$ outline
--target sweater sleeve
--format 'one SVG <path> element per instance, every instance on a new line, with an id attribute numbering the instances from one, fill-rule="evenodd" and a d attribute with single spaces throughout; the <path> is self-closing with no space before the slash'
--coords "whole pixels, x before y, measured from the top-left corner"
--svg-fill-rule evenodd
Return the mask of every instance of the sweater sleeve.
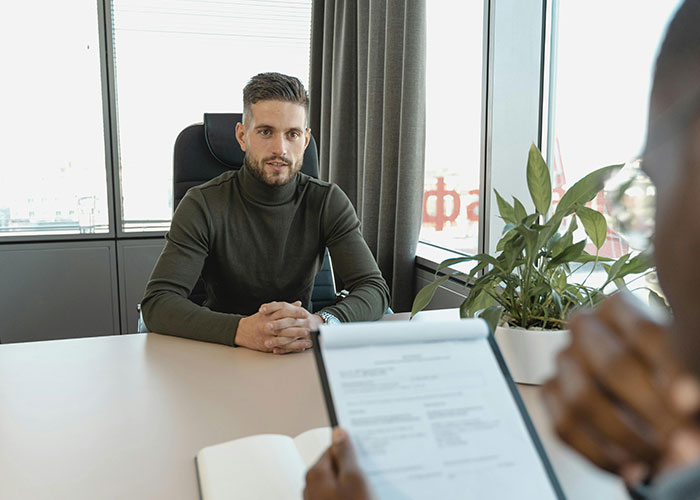
<path id="1" fill-rule="evenodd" d="M 333 184 L 324 205 L 321 217 L 322 228 L 326 244 L 331 256 L 334 272 L 343 282 L 349 291 L 349 295 L 334 305 L 323 309 L 345 322 L 376 320 L 382 316 L 389 306 L 390 294 L 387 284 L 383 278 L 375 260 L 360 231 L 360 222 L 350 201 L 345 194 L 337 185 Z"/>
<path id="2" fill-rule="evenodd" d="M 674 471 L 668 472 L 655 479 L 649 489 L 646 497 L 656 500 L 692 500 L 697 499 L 700 491 L 700 462 Z"/>
<path id="3" fill-rule="evenodd" d="M 193 303 L 188 298 L 201 273 L 210 248 L 210 220 L 205 201 L 198 190 L 190 190 L 182 200 L 174 213 L 170 230 L 166 236 L 166 244 L 153 270 L 141 304 L 145 323 L 150 331 L 203 341 L 234 345 L 234 338 L 239 320 L 243 316 L 212 311 L 208 308 Z"/>

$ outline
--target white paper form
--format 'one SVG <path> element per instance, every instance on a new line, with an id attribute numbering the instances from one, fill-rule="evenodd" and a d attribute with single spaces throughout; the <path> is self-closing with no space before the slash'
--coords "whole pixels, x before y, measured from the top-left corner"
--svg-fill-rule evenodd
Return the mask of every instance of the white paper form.
<path id="1" fill-rule="evenodd" d="M 557 497 L 486 337 L 488 331 L 481 319 L 444 322 L 383 322 L 351 325 L 322 329 L 322 351 L 338 423 L 350 432 L 356 446 L 360 463 L 381 499 L 421 499 L 425 498 L 458 499 L 553 499 Z"/>

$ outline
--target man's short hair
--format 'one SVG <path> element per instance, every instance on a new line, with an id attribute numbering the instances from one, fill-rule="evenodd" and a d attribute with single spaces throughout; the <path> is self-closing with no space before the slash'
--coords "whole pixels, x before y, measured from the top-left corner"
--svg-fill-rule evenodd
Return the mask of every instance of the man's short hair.
<path id="1" fill-rule="evenodd" d="M 302 83 L 295 77 L 273 72 L 266 73 L 261 73 L 251 78 L 243 90 L 243 116 L 244 122 L 251 118 L 251 114 L 250 106 L 260 101 L 269 100 L 273 100 L 290 102 L 302 105 L 308 114 L 309 97 Z"/>

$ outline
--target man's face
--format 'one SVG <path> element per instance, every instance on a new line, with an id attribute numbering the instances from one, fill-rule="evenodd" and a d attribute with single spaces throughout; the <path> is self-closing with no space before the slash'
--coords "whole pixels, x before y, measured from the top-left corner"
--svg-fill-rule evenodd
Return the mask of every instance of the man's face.
<path id="1" fill-rule="evenodd" d="M 700 336 L 697 332 L 700 319 L 700 119 L 686 126 L 674 127 L 667 119 L 668 113 L 657 113 L 654 108 L 669 108 L 656 104 L 650 113 L 648 142 L 643 161 L 644 169 L 656 185 L 656 232 L 654 238 L 654 252 L 660 282 L 674 313 L 676 326 L 674 339 L 678 352 L 686 361 L 689 368 L 700 371 L 697 361 L 700 356 Z M 662 100 L 659 96 L 654 96 L 652 102 Z"/>
<path id="2" fill-rule="evenodd" d="M 250 105 L 250 116 L 244 124 L 238 123 L 236 129 L 236 137 L 246 155 L 244 160 L 256 177 L 270 186 L 280 186 L 289 183 L 301 168 L 304 153 L 310 138 L 310 130 L 306 129 L 306 111 L 302 105 L 284 101 L 266 100 Z"/>

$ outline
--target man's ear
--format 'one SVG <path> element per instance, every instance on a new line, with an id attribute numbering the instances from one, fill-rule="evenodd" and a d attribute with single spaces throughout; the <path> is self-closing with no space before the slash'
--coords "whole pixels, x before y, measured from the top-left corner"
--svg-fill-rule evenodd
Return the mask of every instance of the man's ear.
<path id="1" fill-rule="evenodd" d="M 235 134 L 237 141 L 238 141 L 242 151 L 246 152 L 246 130 L 244 124 L 240 122 L 237 122 L 235 130 Z"/>
<path id="2" fill-rule="evenodd" d="M 304 150 L 306 149 L 310 142 L 311 134 L 311 130 L 310 128 L 306 128 L 305 133 L 305 141 Z"/>

